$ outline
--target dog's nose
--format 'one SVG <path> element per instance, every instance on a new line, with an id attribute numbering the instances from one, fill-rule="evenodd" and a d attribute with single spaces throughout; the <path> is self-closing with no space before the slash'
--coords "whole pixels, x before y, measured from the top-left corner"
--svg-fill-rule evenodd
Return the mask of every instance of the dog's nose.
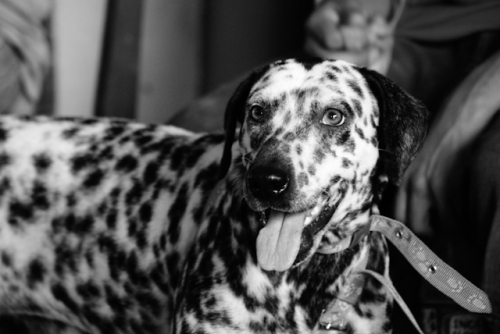
<path id="1" fill-rule="evenodd" d="M 289 182 L 288 174 L 282 170 L 270 167 L 256 167 L 249 173 L 248 183 L 250 190 L 255 197 L 265 199 L 271 199 L 275 198 L 281 194 L 287 189 Z"/>

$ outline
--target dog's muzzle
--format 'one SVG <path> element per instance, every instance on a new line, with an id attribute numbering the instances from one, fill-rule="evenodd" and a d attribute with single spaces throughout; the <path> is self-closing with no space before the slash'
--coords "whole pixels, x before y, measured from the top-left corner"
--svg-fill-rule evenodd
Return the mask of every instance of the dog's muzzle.
<path id="1" fill-rule="evenodd" d="M 247 185 L 250 196 L 246 200 L 253 203 L 253 209 L 261 212 L 261 220 L 265 225 L 261 230 L 257 239 L 257 257 L 259 264 L 263 269 L 281 271 L 286 270 L 305 259 L 312 249 L 315 237 L 326 225 L 332 216 L 335 209 L 328 202 L 327 197 L 319 201 L 314 207 L 299 211 L 292 210 L 291 201 L 295 196 L 293 182 L 286 168 L 279 168 L 274 165 L 252 166 L 247 175 Z"/>

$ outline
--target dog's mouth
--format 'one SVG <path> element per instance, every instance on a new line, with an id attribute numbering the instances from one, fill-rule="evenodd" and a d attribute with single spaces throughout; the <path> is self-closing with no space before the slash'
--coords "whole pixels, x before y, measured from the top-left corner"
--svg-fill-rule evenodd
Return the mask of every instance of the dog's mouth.
<path id="1" fill-rule="evenodd" d="M 295 213 L 278 211 L 271 209 L 261 212 L 261 219 L 266 225 L 261 229 L 257 238 L 257 259 L 260 266 L 265 270 L 283 271 L 301 262 L 311 253 L 311 249 L 315 244 L 315 236 L 326 227 L 335 211 L 336 205 L 328 204 L 329 200 L 324 200 L 311 209 Z"/>

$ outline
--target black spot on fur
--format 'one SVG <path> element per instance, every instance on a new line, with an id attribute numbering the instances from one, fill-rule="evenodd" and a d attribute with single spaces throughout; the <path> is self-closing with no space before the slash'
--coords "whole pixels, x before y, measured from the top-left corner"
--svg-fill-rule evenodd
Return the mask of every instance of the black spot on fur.
<path id="1" fill-rule="evenodd" d="M 125 197 L 127 197 L 125 199 L 127 207 L 134 207 L 138 202 L 143 194 L 144 188 L 142 183 L 136 179 L 133 180 L 134 185 L 132 187 L 127 193 Z"/>
<path id="2" fill-rule="evenodd" d="M 44 153 L 34 155 L 33 159 L 34 165 L 38 173 L 42 173 L 44 172 L 51 166 L 52 162 L 51 157 Z"/>
<path id="3" fill-rule="evenodd" d="M 169 285 L 167 280 L 165 279 L 166 275 L 163 265 L 161 263 L 157 263 L 154 268 L 150 273 L 150 277 L 151 279 L 161 291 L 165 294 L 169 294 L 170 290 Z"/>
<path id="4" fill-rule="evenodd" d="M 284 132 L 284 128 L 283 127 L 279 127 L 275 132 L 273 135 L 274 137 L 278 137 L 280 135 Z M 287 123 L 286 119 L 285 121 L 284 119 L 283 125 Z M 289 123 L 289 120 L 288 121 Z"/>
<path id="5" fill-rule="evenodd" d="M 0 153 L 0 170 L 1 170 L 6 167 L 10 163 L 11 159 L 9 155 L 6 153 Z"/>
<path id="6" fill-rule="evenodd" d="M 90 299 L 97 298 L 101 296 L 101 292 L 99 288 L 94 282 L 90 281 L 87 281 L 89 282 L 79 284 L 76 286 L 76 290 L 78 294 L 86 300 L 86 301 Z"/>
<path id="7" fill-rule="evenodd" d="M 147 240 L 146 231 L 145 229 L 142 229 L 138 231 L 137 232 L 135 235 L 137 247 L 142 250 L 144 250 L 148 244 Z"/>
<path id="8" fill-rule="evenodd" d="M 126 252 L 122 249 L 119 249 L 116 245 L 116 251 L 113 252 L 108 254 L 108 263 L 110 271 L 110 275 L 115 281 L 119 281 L 121 272 L 123 272 L 126 268 L 126 264 L 127 256 Z"/>
<path id="9" fill-rule="evenodd" d="M 88 188 L 94 188 L 98 186 L 102 181 L 104 177 L 104 173 L 101 169 L 96 169 L 88 175 L 85 179 L 83 183 L 83 187 Z"/>
<path id="10" fill-rule="evenodd" d="M 76 222 L 76 217 L 74 213 L 71 213 L 67 214 L 64 220 L 64 225 L 68 231 L 72 231 L 74 229 Z"/>
<path id="11" fill-rule="evenodd" d="M 290 141 L 294 141 L 296 139 L 296 135 L 295 134 L 291 132 L 287 132 L 283 137 L 284 140 L 290 142 Z"/>
<path id="12" fill-rule="evenodd" d="M 92 305 L 85 305 L 81 312 L 84 317 L 93 325 L 97 327 L 101 333 L 112 334 L 116 333 L 116 329 L 112 321 L 108 319 L 101 316 L 95 309 Z"/>
<path id="13" fill-rule="evenodd" d="M 97 166 L 99 162 L 97 158 L 92 154 L 87 153 L 89 154 L 84 154 L 76 156 L 72 158 L 70 163 L 71 163 L 73 173 L 77 173 L 82 170 L 86 169 L 93 166 Z"/>
<path id="14" fill-rule="evenodd" d="M 351 167 L 353 165 L 352 161 L 348 160 L 350 159 L 344 158 L 342 160 L 342 167 L 347 168 Z"/>
<path id="15" fill-rule="evenodd" d="M 344 144 L 345 151 L 352 153 L 353 153 L 356 147 L 356 146 L 355 142 L 353 138 L 349 138 Z"/>
<path id="16" fill-rule="evenodd" d="M 50 207 L 48 196 L 48 192 L 46 187 L 43 183 L 39 182 L 35 182 L 32 193 L 33 204 L 34 208 L 41 210 L 46 210 Z"/>
<path id="17" fill-rule="evenodd" d="M 360 128 L 356 126 L 355 125 L 355 129 L 356 133 L 360 136 L 360 138 L 364 140 L 365 138 L 365 136 L 361 128 Z"/>
<path id="18" fill-rule="evenodd" d="M 56 257 L 54 263 L 55 261 L 55 267 L 54 269 L 59 276 L 62 276 L 64 273 L 66 268 L 70 269 L 71 272 L 77 272 L 77 259 L 74 250 L 69 247 L 66 243 L 62 243 L 56 247 L 55 252 Z"/>
<path id="19" fill-rule="evenodd" d="M 72 127 L 63 131 L 62 134 L 63 139 L 71 139 L 76 136 L 80 129 L 80 127 Z"/>
<path id="20" fill-rule="evenodd" d="M 139 136 L 135 136 L 134 141 L 138 147 L 142 147 L 145 146 L 155 139 L 154 138 L 152 135 L 143 135 Z"/>
<path id="21" fill-rule="evenodd" d="M 308 184 L 309 179 L 307 174 L 303 172 L 298 175 L 298 177 L 297 182 L 299 187 L 302 187 Z"/>
<path id="22" fill-rule="evenodd" d="M 135 218 L 131 218 L 130 220 L 129 218 L 128 231 L 128 236 L 131 237 L 135 237 L 136 233 L 137 233 L 138 227 L 137 219 Z"/>
<path id="23" fill-rule="evenodd" d="M 152 207 L 150 203 L 149 202 L 145 202 L 147 203 L 142 204 L 139 210 L 139 217 L 142 223 L 145 224 L 149 223 L 151 221 L 153 213 Z"/>
<path id="24" fill-rule="evenodd" d="M 330 184 L 334 184 L 338 183 L 341 179 L 342 178 L 338 175 L 336 175 L 332 177 L 330 181 Z"/>
<path id="25" fill-rule="evenodd" d="M 299 144 L 297 144 L 296 149 L 296 153 L 299 155 L 303 154 L 302 153 L 302 146 Z"/>
<path id="26" fill-rule="evenodd" d="M 77 303 L 73 300 L 64 286 L 58 283 L 54 285 L 53 285 L 51 289 L 52 293 L 55 298 L 61 302 L 73 312 L 78 314 L 79 312 L 79 307 Z"/>
<path id="27" fill-rule="evenodd" d="M 23 203 L 17 200 L 12 200 L 9 206 L 9 213 L 10 211 L 9 219 L 9 223 L 12 225 L 17 225 L 19 221 L 17 220 L 21 220 L 25 221 L 31 219 L 33 216 L 33 212 L 32 208 L 30 204 Z"/>
<path id="28" fill-rule="evenodd" d="M 144 171 L 143 178 L 143 180 L 146 186 L 148 186 L 152 184 L 158 179 L 158 175 L 160 166 L 157 162 L 150 162 L 147 166 Z"/>
<path id="29" fill-rule="evenodd" d="M 98 245 L 100 250 L 109 254 L 113 254 L 117 252 L 118 248 L 116 242 L 111 236 L 106 236 L 108 235 L 101 234 L 98 238 Z"/>
<path id="30" fill-rule="evenodd" d="M 352 101 L 353 107 L 354 105 L 354 110 L 358 117 L 362 117 L 363 113 L 361 102 L 357 99 L 353 99 Z"/>
<path id="31" fill-rule="evenodd" d="M 170 169 L 174 171 L 178 171 L 183 165 L 186 154 L 189 153 L 189 149 L 190 150 L 188 146 L 181 145 L 173 150 L 170 161 Z"/>
<path id="32" fill-rule="evenodd" d="M 180 281 L 180 272 L 177 270 L 180 259 L 179 253 L 175 252 L 171 252 L 167 257 L 166 264 L 168 271 L 170 274 L 172 287 L 175 288 L 177 287 Z"/>
<path id="33" fill-rule="evenodd" d="M 12 264 L 12 257 L 6 250 L 2 250 L 1 255 L 1 260 L 2 264 L 6 267 L 10 267 Z"/>
<path id="34" fill-rule="evenodd" d="M 348 80 L 348 85 L 350 88 L 354 90 L 354 92 L 362 98 L 364 97 L 363 91 L 362 90 L 359 85 L 358 85 L 356 81 L 352 80 Z"/>
<path id="35" fill-rule="evenodd" d="M 338 81 L 338 77 L 334 73 L 330 72 L 326 72 L 325 77 L 330 81 L 336 82 Z"/>
<path id="36" fill-rule="evenodd" d="M 345 142 L 349 139 L 351 134 L 350 131 L 347 131 L 343 132 L 340 138 L 339 143 L 340 145 L 345 144 Z"/>
<path id="37" fill-rule="evenodd" d="M 162 309 L 160 301 L 151 293 L 143 291 L 139 291 L 134 295 L 135 299 L 139 302 L 139 304 L 145 307 L 155 316 L 159 316 L 161 313 L 161 309 Z"/>
<path id="38" fill-rule="evenodd" d="M 66 197 L 66 205 L 71 208 L 73 208 L 77 203 L 77 199 L 75 194 L 73 192 Z"/>
<path id="39" fill-rule="evenodd" d="M 0 142 L 5 142 L 8 137 L 8 131 L 5 129 L 1 127 L 0 128 Z"/>
<path id="40" fill-rule="evenodd" d="M 131 304 L 129 300 L 119 297 L 117 293 L 115 292 L 111 286 L 107 285 L 105 286 L 106 300 L 108 304 L 115 313 L 122 314 L 126 312 L 128 306 Z"/>
<path id="41" fill-rule="evenodd" d="M 0 182 L 0 200 L 2 196 L 11 189 L 11 182 L 9 178 L 5 177 Z"/>
<path id="42" fill-rule="evenodd" d="M 115 208 L 111 208 L 106 217 L 106 224 L 108 228 L 108 229 L 112 230 L 116 228 L 117 218 L 117 211 Z"/>
<path id="43" fill-rule="evenodd" d="M 184 216 L 186 209 L 187 203 L 187 199 L 188 201 L 187 195 L 189 188 L 188 184 L 183 184 L 178 193 L 175 200 L 170 209 L 168 213 L 168 217 L 170 222 L 169 231 L 169 240 L 175 244 L 178 240 L 180 232 L 180 219 Z"/>
<path id="44" fill-rule="evenodd" d="M 108 141 L 113 140 L 120 136 L 121 135 L 125 132 L 125 128 L 124 126 L 115 124 L 116 125 L 111 125 L 105 132 L 104 141 Z"/>
<path id="45" fill-rule="evenodd" d="M 84 235 L 92 231 L 94 224 L 94 219 L 91 215 L 86 215 L 86 216 L 76 219 L 73 231 L 74 232 L 79 235 Z"/>
<path id="46" fill-rule="evenodd" d="M 148 289 L 151 281 L 149 277 L 145 273 L 139 266 L 139 261 L 135 252 L 133 250 L 129 255 L 127 262 L 127 272 L 131 282 L 137 287 L 141 287 L 145 289 Z"/>
<path id="47" fill-rule="evenodd" d="M 320 148 L 316 148 L 314 151 L 314 153 L 313 158 L 315 163 L 319 165 L 323 160 L 325 158 L 325 154 Z"/>
<path id="48" fill-rule="evenodd" d="M 28 267 L 27 274 L 27 280 L 28 286 L 32 288 L 38 283 L 42 282 L 44 279 L 46 273 L 46 269 L 44 265 L 40 259 L 35 259 L 30 262 L 30 263 Z"/>
<path id="49" fill-rule="evenodd" d="M 130 172 L 137 168 L 138 164 L 138 163 L 137 159 L 133 156 L 129 154 L 130 155 L 125 155 L 124 157 L 120 158 L 116 164 L 115 169 L 116 171 L 129 172 Z"/>

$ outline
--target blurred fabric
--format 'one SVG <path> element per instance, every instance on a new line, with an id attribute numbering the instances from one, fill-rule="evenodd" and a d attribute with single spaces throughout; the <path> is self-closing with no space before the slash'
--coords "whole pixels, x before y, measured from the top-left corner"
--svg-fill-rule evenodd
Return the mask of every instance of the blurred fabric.
<path id="1" fill-rule="evenodd" d="M 27 114 L 34 114 L 38 108 L 44 107 L 50 109 L 48 105 L 43 106 L 38 103 L 44 90 L 51 94 L 51 89 L 44 84 L 51 85 L 46 80 L 51 68 L 51 62 L 50 19 L 53 7 L 53 0 L 0 0 L 0 113 Z M 49 113 L 46 109 L 43 113 Z"/>

